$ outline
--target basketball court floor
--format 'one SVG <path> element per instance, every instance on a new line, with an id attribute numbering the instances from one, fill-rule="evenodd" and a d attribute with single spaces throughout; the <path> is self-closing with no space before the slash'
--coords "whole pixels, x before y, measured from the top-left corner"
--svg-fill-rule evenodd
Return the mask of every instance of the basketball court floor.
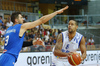
<path id="1" fill-rule="evenodd" d="M 78 65 L 81 66 L 100 66 L 100 64 L 91 64 L 87 65 L 85 64 L 83 65 Z"/>

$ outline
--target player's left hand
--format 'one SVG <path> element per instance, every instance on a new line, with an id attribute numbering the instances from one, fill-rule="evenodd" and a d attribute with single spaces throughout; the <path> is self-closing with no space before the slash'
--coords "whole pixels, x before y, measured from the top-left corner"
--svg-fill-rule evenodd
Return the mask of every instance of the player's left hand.
<path id="1" fill-rule="evenodd" d="M 81 55 L 79 54 L 81 53 L 77 53 L 81 56 L 81 64 L 83 60 L 83 59 Z"/>
<path id="2" fill-rule="evenodd" d="M 41 46 L 45 47 L 44 42 L 39 38 L 35 40 L 33 40 L 33 45 L 43 45 Z"/>

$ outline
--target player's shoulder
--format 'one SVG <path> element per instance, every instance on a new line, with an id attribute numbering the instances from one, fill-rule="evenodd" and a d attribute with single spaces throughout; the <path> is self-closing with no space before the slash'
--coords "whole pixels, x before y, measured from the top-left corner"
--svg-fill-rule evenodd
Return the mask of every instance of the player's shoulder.
<path id="1" fill-rule="evenodd" d="M 13 27 L 18 27 L 22 25 L 23 24 L 17 24 Z"/>
<path id="2" fill-rule="evenodd" d="M 77 32 L 76 33 L 76 37 L 83 37 L 83 35 L 81 33 Z"/>
<path id="3" fill-rule="evenodd" d="M 83 36 L 81 33 L 77 32 L 75 33 L 79 36 Z"/>
<path id="4" fill-rule="evenodd" d="M 13 26 L 13 29 L 20 29 L 20 28 L 22 24 L 17 24 Z"/>

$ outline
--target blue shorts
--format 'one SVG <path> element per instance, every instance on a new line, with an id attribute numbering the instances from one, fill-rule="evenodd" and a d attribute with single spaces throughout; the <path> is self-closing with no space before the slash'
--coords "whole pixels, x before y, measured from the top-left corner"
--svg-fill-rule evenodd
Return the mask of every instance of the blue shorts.
<path id="1" fill-rule="evenodd" d="M 15 57 L 13 55 L 6 53 L 5 53 L 1 55 L 0 58 L 0 66 L 14 66 L 15 62 Z"/>

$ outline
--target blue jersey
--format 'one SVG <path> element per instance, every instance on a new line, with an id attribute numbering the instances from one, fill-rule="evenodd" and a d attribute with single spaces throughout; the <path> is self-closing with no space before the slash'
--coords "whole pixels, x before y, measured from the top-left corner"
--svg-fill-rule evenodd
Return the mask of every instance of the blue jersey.
<path id="1" fill-rule="evenodd" d="M 19 35 L 20 29 L 22 24 L 17 24 L 14 26 L 12 26 L 7 29 L 5 36 L 5 41 L 4 50 L 6 50 L 5 54 L 6 53 L 8 53 L 13 55 L 13 57 L 14 55 L 17 61 L 18 56 L 23 44 L 25 33 L 24 34 L 20 39 Z"/>

